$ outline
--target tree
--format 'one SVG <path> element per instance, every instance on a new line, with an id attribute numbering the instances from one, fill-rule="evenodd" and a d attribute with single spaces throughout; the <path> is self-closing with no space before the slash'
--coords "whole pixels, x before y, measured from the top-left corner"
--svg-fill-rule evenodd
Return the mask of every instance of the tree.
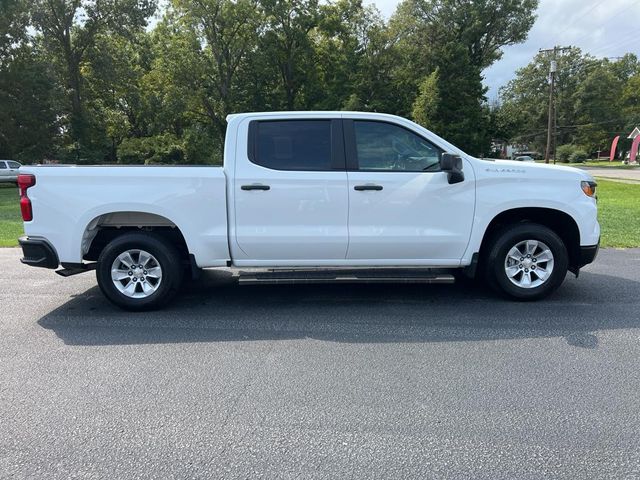
<path id="1" fill-rule="evenodd" d="M 436 69 L 432 74 L 428 75 L 420 85 L 420 92 L 413 105 L 413 119 L 426 128 L 434 130 L 437 129 L 437 115 L 441 100 L 439 92 L 439 71 Z"/>
<path id="2" fill-rule="evenodd" d="M 59 127 L 57 117 L 59 109 L 56 99 L 60 93 L 56 87 L 55 79 L 51 74 L 48 63 L 44 59 L 41 51 L 34 45 L 22 45 L 12 51 L 10 61 L 5 61 L 0 64 L 0 132 L 0 158 L 12 158 L 26 162 L 40 161 L 44 158 L 52 156 L 56 146 L 56 136 Z"/>
<path id="3" fill-rule="evenodd" d="M 609 132 L 622 129 L 624 125 L 624 120 L 620 114 L 621 105 L 620 99 L 624 83 L 604 64 L 593 67 L 580 84 L 575 94 L 575 106 L 577 126 L 575 132 L 574 141 L 585 148 L 589 153 L 594 153 L 598 150 L 606 150 L 611 142 L 611 136 Z"/>
<path id="4" fill-rule="evenodd" d="M 315 66 L 314 52 L 310 36 L 310 32 L 319 25 L 320 15 L 317 0 L 262 0 L 261 4 L 266 18 L 266 30 L 261 39 L 261 50 L 270 57 L 278 69 L 285 98 L 285 105 L 288 110 L 293 110 L 296 106 L 296 99 L 302 87 L 314 74 Z"/>
<path id="5" fill-rule="evenodd" d="M 226 115 L 233 113 L 238 97 L 238 91 L 243 88 L 237 81 L 239 73 L 247 59 L 249 52 L 257 47 L 257 30 L 260 24 L 260 14 L 255 0 L 175 0 L 174 5 L 177 15 L 168 19 L 172 24 L 168 27 L 175 30 L 172 38 L 178 43 L 170 47 L 177 54 L 176 48 L 186 55 L 185 60 L 189 61 L 188 65 L 174 58 L 165 58 L 174 81 L 194 89 L 198 97 L 201 111 L 216 129 L 221 143 L 226 129 Z"/>
<path id="6" fill-rule="evenodd" d="M 422 43 L 423 48 L 432 45 L 443 45 L 449 42 L 457 42 L 466 49 L 470 64 L 482 69 L 486 68 L 501 58 L 502 53 L 500 49 L 505 46 L 519 43 L 525 40 L 535 20 L 535 13 L 539 0 L 478 0 L 470 2 L 455 0 L 405 0 L 397 10 L 405 21 L 405 30 L 421 36 L 426 43 Z"/>
<path id="7" fill-rule="evenodd" d="M 62 78 L 69 93 L 71 140 L 82 144 L 87 140 L 88 130 L 84 109 L 82 65 L 85 61 L 88 50 L 94 46 L 96 36 L 105 32 L 112 32 L 124 35 L 146 26 L 146 20 L 156 9 L 155 0 L 33 0 L 31 7 L 31 16 L 33 24 L 43 37 L 45 47 L 54 58 L 54 63 L 60 66 Z"/>
<path id="8" fill-rule="evenodd" d="M 516 77 L 500 90 L 501 106 L 518 125 L 514 128 L 514 141 L 529 144 L 534 150 L 543 151 L 545 147 L 548 113 L 548 103 L 549 85 L 548 78 L 551 58 L 546 54 L 538 53 L 529 64 L 516 72 Z M 577 93 L 580 85 L 586 78 L 589 71 L 597 66 L 598 62 L 592 57 L 583 54 L 579 48 L 573 48 L 557 58 L 555 108 L 559 133 L 556 141 L 557 145 L 572 143 L 575 130 L 574 126 L 579 123 L 576 108 Z M 573 128 L 563 128 L 571 125 Z"/>

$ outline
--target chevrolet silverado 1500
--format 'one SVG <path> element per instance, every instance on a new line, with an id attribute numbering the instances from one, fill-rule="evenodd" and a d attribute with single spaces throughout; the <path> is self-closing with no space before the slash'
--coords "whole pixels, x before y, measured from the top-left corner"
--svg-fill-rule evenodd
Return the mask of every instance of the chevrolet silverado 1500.
<path id="1" fill-rule="evenodd" d="M 432 283 L 453 281 L 456 269 L 471 277 L 479 277 L 512 298 L 530 300 L 542 298 L 560 286 L 568 270 L 574 273 L 596 257 L 600 234 L 593 177 L 575 168 L 523 162 L 491 161 L 474 158 L 419 125 L 400 117 L 374 113 L 338 112 L 243 113 L 229 116 L 222 166 L 26 166 L 20 169 L 19 188 L 25 235 L 20 240 L 25 264 L 55 269 L 64 276 L 95 269 L 100 289 L 113 303 L 130 310 L 154 309 L 168 302 L 178 290 L 185 274 L 196 274 L 201 268 L 230 267 L 237 269 L 241 283 L 404 281 Z"/>

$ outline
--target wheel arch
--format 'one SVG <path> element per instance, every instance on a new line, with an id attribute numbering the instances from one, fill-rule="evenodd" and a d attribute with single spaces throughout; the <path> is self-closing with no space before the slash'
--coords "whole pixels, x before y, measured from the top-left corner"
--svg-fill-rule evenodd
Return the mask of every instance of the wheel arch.
<path id="1" fill-rule="evenodd" d="M 521 207 L 506 210 L 496 215 L 489 223 L 484 233 L 480 246 L 479 252 L 480 262 L 485 257 L 494 236 L 499 230 L 506 226 L 529 222 L 543 225 L 555 232 L 562 240 L 567 250 L 569 257 L 569 269 L 573 271 L 580 262 L 580 231 L 577 223 L 572 216 L 560 210 L 542 207 Z"/>
<path id="2" fill-rule="evenodd" d="M 103 213 L 96 216 L 86 224 L 83 231 L 81 244 L 82 258 L 86 260 L 97 260 L 102 250 L 113 239 L 125 233 L 140 231 L 150 231 L 173 244 L 184 257 L 189 257 L 189 248 L 181 229 L 170 219 L 163 215 L 144 211 L 122 210 Z"/>

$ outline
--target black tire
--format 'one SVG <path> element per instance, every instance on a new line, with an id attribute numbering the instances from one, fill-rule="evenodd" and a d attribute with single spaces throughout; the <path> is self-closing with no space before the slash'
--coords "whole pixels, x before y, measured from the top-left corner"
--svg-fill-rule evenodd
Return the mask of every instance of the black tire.
<path id="1" fill-rule="evenodd" d="M 151 233 L 134 232 L 122 234 L 105 246 L 99 257 L 96 270 L 97 282 L 103 294 L 113 303 L 123 309 L 131 311 L 140 311 L 157 309 L 167 304 L 176 294 L 180 288 L 183 278 L 183 268 L 179 252 L 173 245 L 162 238 Z M 120 254 L 133 249 L 143 250 L 154 256 L 161 268 L 162 274 L 162 279 L 155 292 L 144 298 L 132 298 L 119 291 L 111 277 L 111 269 L 114 262 Z"/>
<path id="2" fill-rule="evenodd" d="M 515 299 L 529 301 L 541 299 L 555 291 L 562 283 L 566 277 L 569 261 L 567 250 L 561 238 L 553 231 L 545 226 L 533 223 L 523 223 L 504 227 L 493 235 L 489 243 L 487 252 L 483 262 L 484 275 L 487 282 L 493 289 Z M 519 287 L 510 280 L 505 270 L 505 260 L 512 247 L 526 240 L 535 240 L 546 244 L 553 255 L 554 265 L 550 276 L 540 286 L 529 288 Z"/>

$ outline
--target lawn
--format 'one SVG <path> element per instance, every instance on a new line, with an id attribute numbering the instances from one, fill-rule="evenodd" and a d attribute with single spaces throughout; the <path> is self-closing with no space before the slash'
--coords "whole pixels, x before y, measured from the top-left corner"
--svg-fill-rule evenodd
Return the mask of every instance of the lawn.
<path id="1" fill-rule="evenodd" d="M 606 247 L 640 247 L 640 184 L 622 183 L 598 179 L 598 194 L 599 216 L 602 232 L 601 246 Z M 23 234 L 22 224 L 17 195 L 16 187 L 0 186 L 0 247 L 17 246 L 17 238 Z"/>
<path id="2" fill-rule="evenodd" d="M 569 166 L 586 166 L 602 168 L 608 168 L 629 169 L 640 168 L 636 165 L 627 165 L 620 161 L 614 161 L 610 162 L 607 160 L 590 160 L 580 164 L 572 164 Z"/>
<path id="3" fill-rule="evenodd" d="M 626 183 L 597 179 L 598 187 L 597 187 L 599 218 L 602 232 L 601 243 L 602 247 L 640 247 L 640 184 Z"/>
<path id="4" fill-rule="evenodd" d="M 17 240 L 19 236 L 23 234 L 23 229 L 18 196 L 16 187 L 11 185 L 0 185 L 0 247 L 17 246 Z"/>

